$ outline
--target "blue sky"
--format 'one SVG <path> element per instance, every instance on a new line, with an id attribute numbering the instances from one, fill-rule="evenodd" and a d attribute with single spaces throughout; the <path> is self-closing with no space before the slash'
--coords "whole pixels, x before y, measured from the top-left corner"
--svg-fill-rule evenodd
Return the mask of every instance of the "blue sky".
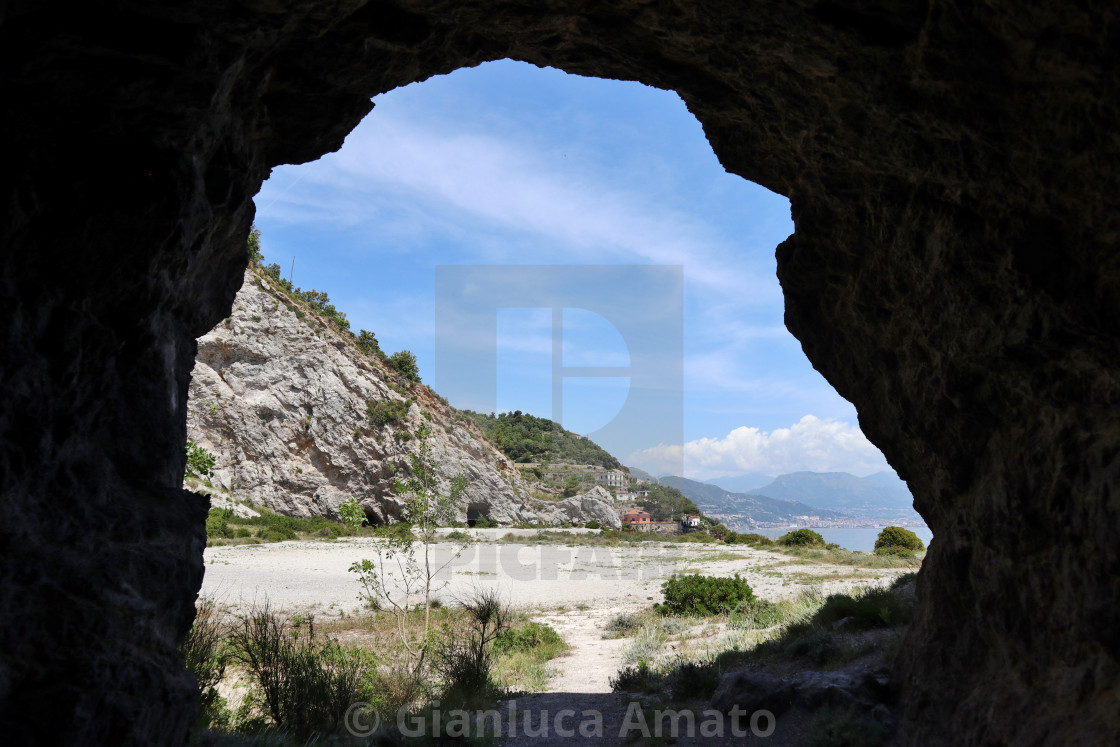
<path id="1" fill-rule="evenodd" d="M 372 330 L 389 353 L 406 347 L 417 354 L 424 380 L 461 407 L 526 411 L 553 418 L 553 326 L 563 331 L 559 351 L 564 366 L 639 366 L 630 354 L 645 343 L 625 339 L 603 315 L 572 307 L 558 313 L 532 306 L 525 292 L 495 300 L 496 360 L 496 379 L 472 382 L 469 367 L 436 367 L 436 269 L 448 265 L 537 267 L 541 282 L 559 274 L 547 266 L 634 267 L 631 283 L 614 274 L 589 275 L 579 292 L 618 299 L 637 321 L 658 316 L 681 321 L 683 347 L 670 345 L 659 365 L 683 370 L 683 413 L 673 438 L 657 427 L 617 434 L 608 425 L 628 400 L 629 378 L 564 378 L 561 421 L 571 430 L 590 435 L 631 466 L 703 479 L 750 472 L 847 471 L 862 475 L 888 468 L 881 454 L 859 432 L 854 409 L 815 372 L 782 322 L 782 297 L 775 273 L 774 247 L 793 231 L 787 199 L 723 171 L 698 125 L 677 95 L 635 83 L 584 78 L 504 60 L 430 79 L 376 97 L 374 111 L 352 132 L 341 149 L 309 165 L 277 167 L 255 200 L 266 262 L 277 262 L 299 287 L 326 291 L 354 328 Z M 648 284 L 641 266 L 679 268 L 684 285 L 633 296 L 622 292 L 661 286 Z"/>

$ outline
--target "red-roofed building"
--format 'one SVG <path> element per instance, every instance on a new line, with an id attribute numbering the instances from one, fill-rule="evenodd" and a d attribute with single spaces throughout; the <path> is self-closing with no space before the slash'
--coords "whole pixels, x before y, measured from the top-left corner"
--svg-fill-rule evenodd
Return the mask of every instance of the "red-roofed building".
<path id="1" fill-rule="evenodd" d="M 628 525 L 648 525 L 651 520 L 651 516 L 649 512 L 639 509 L 633 509 L 624 513 L 622 517 L 622 523 Z"/>

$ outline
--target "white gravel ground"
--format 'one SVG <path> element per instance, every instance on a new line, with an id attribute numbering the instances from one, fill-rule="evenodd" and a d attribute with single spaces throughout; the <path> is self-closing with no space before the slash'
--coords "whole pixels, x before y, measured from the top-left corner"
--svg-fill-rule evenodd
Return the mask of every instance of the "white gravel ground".
<path id="1" fill-rule="evenodd" d="M 755 549 L 695 544 L 653 543 L 618 548 L 494 542 L 492 538 L 507 535 L 512 530 L 476 530 L 471 533 L 481 540 L 470 544 L 436 543 L 431 550 L 438 564 L 450 563 L 441 577 L 438 597 L 449 603 L 477 588 L 497 587 L 511 604 L 554 626 L 573 647 L 572 654 L 556 661 L 556 673 L 549 690 L 576 693 L 609 693 L 609 679 L 621 667 L 624 641 L 601 638 L 605 624 L 616 614 L 641 610 L 660 598 L 660 584 L 675 571 L 692 569 L 713 575 L 741 574 L 760 597 L 773 600 L 798 593 L 813 584 L 830 593 L 895 577 L 903 570 L 877 570 L 808 564 L 789 565 L 791 558 Z M 354 612 L 360 609 L 358 578 L 347 570 L 354 561 L 375 557 L 378 540 L 369 538 L 346 538 L 335 540 L 216 547 L 205 550 L 206 573 L 201 593 L 235 612 L 266 599 L 273 608 L 290 614 Z M 535 530 L 519 530 L 530 543 Z"/>

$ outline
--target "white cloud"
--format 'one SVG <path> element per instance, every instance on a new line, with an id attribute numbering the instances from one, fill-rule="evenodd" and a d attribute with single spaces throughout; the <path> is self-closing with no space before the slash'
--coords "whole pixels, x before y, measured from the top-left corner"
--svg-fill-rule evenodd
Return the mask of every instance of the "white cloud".
<path id="1" fill-rule="evenodd" d="M 634 453 L 625 462 L 656 474 L 679 469 L 683 460 L 684 476 L 705 478 L 713 475 L 756 471 L 774 475 L 799 471 L 829 472 L 842 471 L 861 475 L 889 469 L 884 456 L 862 433 L 859 428 L 842 421 L 822 419 L 806 414 L 800 421 L 788 428 L 779 428 L 769 432 L 745 426 L 734 429 L 725 438 L 704 438 L 688 442 L 682 447 L 678 445 L 662 445 Z"/>

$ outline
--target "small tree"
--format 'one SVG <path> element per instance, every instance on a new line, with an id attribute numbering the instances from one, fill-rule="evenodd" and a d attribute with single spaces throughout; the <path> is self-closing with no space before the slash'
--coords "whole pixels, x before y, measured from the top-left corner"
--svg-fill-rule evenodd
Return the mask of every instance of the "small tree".
<path id="1" fill-rule="evenodd" d="M 263 260 L 263 255 L 260 245 L 260 239 L 261 233 L 254 224 L 252 227 L 247 239 L 247 250 L 250 264 L 256 264 Z"/>
<path id="2" fill-rule="evenodd" d="M 186 443 L 187 465 L 188 471 L 201 478 L 202 477 L 210 476 L 216 461 L 216 456 L 197 444 L 193 441 L 188 440 Z"/>
<path id="3" fill-rule="evenodd" d="M 912 531 L 898 526 L 887 526 L 880 532 L 875 543 L 874 548 L 876 554 L 900 554 L 921 551 L 925 549 L 924 542 Z"/>
<path id="4" fill-rule="evenodd" d="M 416 358 L 414 354 L 408 350 L 401 350 L 389 357 L 389 361 L 393 368 L 397 371 L 409 381 L 417 384 L 421 379 Z"/>
<path id="5" fill-rule="evenodd" d="M 367 524 L 368 520 L 363 509 L 361 507 L 355 497 L 351 496 L 346 500 L 341 503 L 339 508 L 341 516 L 343 522 L 357 530 Z"/>
<path id="6" fill-rule="evenodd" d="M 374 355 L 380 353 L 379 343 L 374 333 L 364 329 L 361 329 L 356 343 L 360 350 L 368 355 Z"/>
<path id="7" fill-rule="evenodd" d="M 440 489 L 439 473 L 442 463 L 433 455 L 430 424 L 422 422 L 414 434 L 419 446 L 409 459 L 409 479 L 394 483 L 394 490 L 404 496 L 404 519 L 412 523 L 412 531 L 388 537 L 378 544 L 376 560 L 364 559 L 353 564 L 349 570 L 358 574 L 363 590 L 359 598 L 376 607 L 389 607 L 396 617 L 398 636 L 413 659 L 419 664 L 428 641 L 432 595 L 437 577 L 457 557 L 457 553 L 438 566 L 432 558 L 431 547 L 436 538 L 435 529 L 455 516 L 468 482 L 461 473 L 452 478 L 446 492 Z M 424 610 L 423 637 L 418 641 L 409 637 L 406 623 L 414 600 L 422 599 Z"/>
<path id="8" fill-rule="evenodd" d="M 804 528 L 789 531 L 777 540 L 778 544 L 791 547 L 800 547 L 823 548 L 827 545 L 824 538 L 818 533 L 810 529 Z"/>

